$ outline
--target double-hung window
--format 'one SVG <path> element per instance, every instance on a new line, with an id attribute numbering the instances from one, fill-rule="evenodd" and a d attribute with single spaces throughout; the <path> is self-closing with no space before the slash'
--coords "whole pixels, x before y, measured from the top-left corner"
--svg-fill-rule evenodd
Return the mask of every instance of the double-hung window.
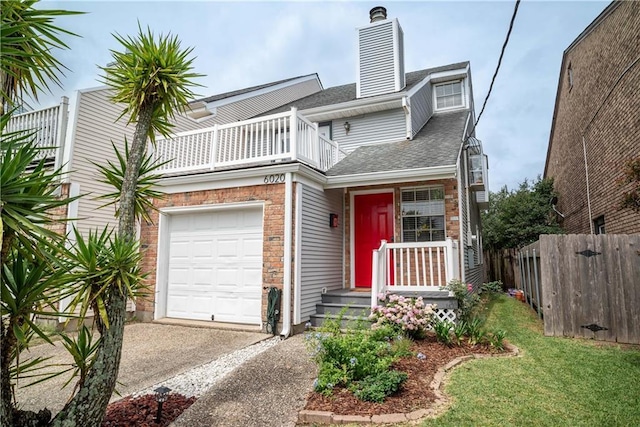
<path id="1" fill-rule="evenodd" d="M 436 100 L 436 109 L 445 109 L 465 106 L 464 105 L 464 92 L 463 80 L 454 82 L 441 84 L 435 86 Z"/>
<path id="2" fill-rule="evenodd" d="M 440 241 L 445 240 L 445 208 L 444 191 L 443 187 L 431 187 L 425 188 L 406 189 L 402 191 L 401 202 L 402 224 L 402 236 L 403 242 Z"/>

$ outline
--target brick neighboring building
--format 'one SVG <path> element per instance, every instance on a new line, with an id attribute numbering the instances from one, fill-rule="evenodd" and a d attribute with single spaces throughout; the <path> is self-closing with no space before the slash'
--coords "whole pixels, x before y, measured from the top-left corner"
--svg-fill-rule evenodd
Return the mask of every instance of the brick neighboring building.
<path id="1" fill-rule="evenodd" d="M 559 195 L 556 208 L 565 216 L 561 223 L 566 232 L 579 234 L 604 232 L 614 234 L 640 233 L 640 213 L 619 207 L 623 192 L 630 187 L 620 187 L 618 181 L 623 175 L 623 167 L 631 159 L 640 156 L 640 1 L 614 1 L 584 30 L 564 52 L 559 80 L 544 176 L 554 178 L 555 188 Z"/>

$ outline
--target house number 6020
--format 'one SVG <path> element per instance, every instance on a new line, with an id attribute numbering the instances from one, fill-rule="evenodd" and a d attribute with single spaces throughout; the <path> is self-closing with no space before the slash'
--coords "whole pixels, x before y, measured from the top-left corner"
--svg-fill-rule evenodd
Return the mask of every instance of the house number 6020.
<path id="1" fill-rule="evenodd" d="M 264 183 L 266 184 L 270 184 L 281 183 L 285 181 L 285 174 L 271 174 L 273 175 L 268 175 L 264 177 Z"/>

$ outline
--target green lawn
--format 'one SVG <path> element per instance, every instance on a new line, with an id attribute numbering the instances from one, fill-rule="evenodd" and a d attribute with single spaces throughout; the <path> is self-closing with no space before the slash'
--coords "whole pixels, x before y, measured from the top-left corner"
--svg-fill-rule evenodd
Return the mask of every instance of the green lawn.
<path id="1" fill-rule="evenodd" d="M 501 296 L 488 306 L 488 327 L 507 330 L 507 340 L 520 348 L 523 357 L 483 359 L 465 363 L 455 370 L 446 388 L 453 401 L 452 407 L 439 417 L 422 422 L 424 426 L 640 426 L 640 349 L 576 339 L 543 337 L 542 324 L 528 306 L 511 298 Z"/>

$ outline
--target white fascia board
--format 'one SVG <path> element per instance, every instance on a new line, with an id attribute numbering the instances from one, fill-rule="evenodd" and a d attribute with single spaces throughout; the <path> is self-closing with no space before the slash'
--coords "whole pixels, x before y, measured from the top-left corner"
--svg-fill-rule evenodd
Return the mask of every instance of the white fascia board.
<path id="1" fill-rule="evenodd" d="M 265 176 L 285 174 L 289 172 L 305 177 L 312 181 L 322 184 L 326 183 L 326 177 L 322 174 L 300 163 L 290 163 L 279 165 L 273 165 L 261 167 L 229 170 L 198 174 L 186 175 L 162 178 L 159 182 L 155 189 L 168 194 L 219 189 L 234 187 L 241 187 L 257 185 L 266 185 L 264 181 Z"/>
<path id="2" fill-rule="evenodd" d="M 435 81 L 443 79 L 447 79 L 454 78 L 458 76 L 468 76 L 469 72 L 469 64 L 463 68 L 433 73 L 429 75 L 431 81 Z"/>
<path id="3" fill-rule="evenodd" d="M 405 170 L 387 171 L 349 175 L 333 176 L 327 177 L 326 189 L 363 186 L 382 184 L 387 184 L 435 179 L 455 178 L 457 175 L 457 166 L 455 164 L 451 165 Z"/>
<path id="4" fill-rule="evenodd" d="M 316 73 L 310 75 L 301 77 L 271 86 L 237 95 L 224 98 L 219 100 L 206 103 L 206 108 L 210 109 L 240 101 L 264 94 L 310 80 L 316 80 L 321 91 L 322 89 L 322 85 Z"/>

